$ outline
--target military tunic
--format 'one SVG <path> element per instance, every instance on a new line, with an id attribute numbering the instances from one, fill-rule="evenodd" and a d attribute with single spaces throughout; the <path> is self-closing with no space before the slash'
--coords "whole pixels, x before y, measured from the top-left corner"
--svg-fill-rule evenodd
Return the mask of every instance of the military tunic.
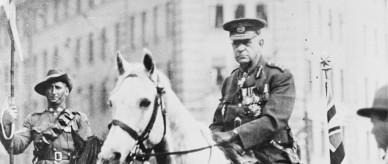
<path id="1" fill-rule="evenodd" d="M 281 151 L 269 143 L 274 140 L 277 144 L 285 145 L 291 142 L 289 131 L 288 122 L 294 106 L 295 100 L 295 89 L 293 77 L 289 71 L 275 65 L 268 63 L 261 57 L 256 65 L 257 66 L 245 73 L 239 68 L 233 71 L 230 76 L 225 79 L 222 88 L 222 97 L 219 105 L 214 114 L 213 122 L 210 126 L 211 131 L 229 131 L 235 129 L 238 133 L 242 146 L 246 150 L 252 150 L 258 160 L 262 163 L 277 163 L 282 162 L 289 163 L 285 154 Z M 257 101 L 253 101 L 253 107 L 243 106 L 246 100 L 257 99 Z M 247 94 L 251 94 L 250 98 L 243 98 Z"/>
<path id="2" fill-rule="evenodd" d="M 23 124 L 23 128 L 17 131 L 14 135 L 13 141 L 14 149 L 14 154 L 19 154 L 23 152 L 28 146 L 33 141 L 36 150 L 37 145 L 42 144 L 42 133 L 51 128 L 55 126 L 55 122 L 58 116 L 59 112 L 55 112 L 48 110 L 44 110 L 46 111 L 31 114 L 27 116 Z M 42 150 L 38 150 L 43 152 L 47 157 L 52 157 L 52 152 L 60 152 L 64 155 L 69 156 L 74 150 L 74 144 L 71 133 L 71 127 L 84 139 L 91 135 L 91 130 L 89 125 L 87 116 L 83 113 L 77 112 L 72 112 L 75 117 L 57 138 L 52 141 L 51 140 L 49 145 L 44 145 Z M 69 164 L 69 160 L 61 160 L 57 161 L 53 160 L 41 159 L 38 158 L 36 164 Z M 8 151 L 10 143 L 9 140 L 5 140 L 2 134 L 0 134 L 0 139 L 4 146 Z M 3 133 L 1 129 L 0 127 L 0 132 Z"/>

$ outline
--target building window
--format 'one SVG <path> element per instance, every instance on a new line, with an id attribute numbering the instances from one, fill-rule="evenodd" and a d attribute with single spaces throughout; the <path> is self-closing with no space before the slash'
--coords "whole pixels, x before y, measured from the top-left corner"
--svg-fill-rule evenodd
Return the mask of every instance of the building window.
<path id="1" fill-rule="evenodd" d="M 101 56 L 102 60 L 105 60 L 106 54 L 106 49 L 107 39 L 106 32 L 106 28 L 103 28 L 101 32 Z"/>
<path id="2" fill-rule="evenodd" d="M 340 81 L 341 85 L 340 83 L 341 87 L 341 100 L 344 101 L 345 97 L 345 82 L 344 84 L 345 80 L 344 75 L 344 70 L 342 69 L 340 70 L 340 74 L 341 78 L 340 76 Z"/>
<path id="3" fill-rule="evenodd" d="M 64 3 L 64 16 L 66 19 L 69 15 L 69 0 L 65 0 Z"/>
<path id="4" fill-rule="evenodd" d="M 54 0 L 54 21 L 57 21 L 58 19 L 58 12 L 59 4 L 59 0 Z"/>
<path id="5" fill-rule="evenodd" d="M 220 87 L 221 85 L 222 87 L 222 84 L 225 78 L 224 77 L 222 73 L 222 72 L 224 68 L 221 66 L 217 66 L 216 68 L 215 66 L 216 74 L 216 85 Z"/>
<path id="6" fill-rule="evenodd" d="M 59 63 L 58 64 L 59 58 L 59 52 L 58 47 L 56 47 L 54 48 L 53 61 L 53 65 L 54 67 L 58 65 Z"/>
<path id="7" fill-rule="evenodd" d="M 93 8 L 95 5 L 95 0 L 89 0 L 88 3 L 89 8 Z"/>
<path id="8" fill-rule="evenodd" d="M 342 14 L 340 14 L 338 15 L 339 19 L 339 42 L 342 42 L 343 38 L 343 32 L 344 22 Z"/>
<path id="9" fill-rule="evenodd" d="M 94 95 L 95 97 L 94 92 L 94 88 L 93 84 L 90 84 L 88 89 L 89 91 L 89 97 L 88 95 L 89 99 L 89 111 L 91 112 L 88 112 L 92 115 L 94 115 Z"/>
<path id="10" fill-rule="evenodd" d="M 267 18 L 268 20 L 267 15 L 267 9 L 265 5 L 263 4 L 258 4 L 256 7 L 256 17 L 262 19 L 266 21 L 268 21 Z"/>
<path id="11" fill-rule="evenodd" d="M 76 41 L 75 54 L 74 61 L 77 68 L 80 68 L 81 64 L 81 59 L 80 61 L 81 53 L 81 38 L 77 38 Z"/>
<path id="12" fill-rule="evenodd" d="M 43 23 L 43 27 L 46 27 L 48 24 L 48 14 L 49 16 L 48 12 L 48 8 L 47 4 L 43 4 L 42 7 L 42 11 L 40 16 L 41 16 Z"/>
<path id="13" fill-rule="evenodd" d="M 76 11 L 79 15 L 82 11 L 82 1 L 80 0 L 76 0 L 76 4 L 77 2 L 76 7 Z"/>
<path id="14" fill-rule="evenodd" d="M 102 84 L 101 85 L 101 102 L 100 100 L 101 104 L 102 110 L 104 110 L 108 109 L 107 103 L 108 99 L 108 94 L 109 96 L 107 86 L 107 80 L 104 80 Z"/>
<path id="15" fill-rule="evenodd" d="M 130 32 L 130 44 L 132 49 L 135 49 L 135 18 L 136 17 L 132 16 L 130 18 L 130 30 L 129 28 Z"/>
<path id="16" fill-rule="evenodd" d="M 147 23 L 146 17 L 147 18 L 146 12 L 142 12 L 141 17 L 141 26 L 142 42 L 143 46 L 147 46 L 147 37 L 146 33 Z"/>
<path id="17" fill-rule="evenodd" d="M 167 37 L 171 37 L 173 30 L 173 3 L 169 1 L 169 2 L 166 3 L 166 35 Z"/>
<path id="18" fill-rule="evenodd" d="M 223 23 L 224 20 L 222 19 L 224 18 L 223 13 L 223 6 L 219 4 L 220 5 L 216 5 L 216 12 L 215 23 L 215 27 L 218 28 L 222 27 Z"/>
<path id="19" fill-rule="evenodd" d="M 329 32 L 330 40 L 333 40 L 333 15 L 331 10 L 329 10 L 329 18 L 328 22 Z"/>
<path id="20" fill-rule="evenodd" d="M 118 50 L 119 50 L 120 46 L 120 38 L 121 40 L 120 35 L 120 24 L 119 22 L 115 24 L 115 49 Z"/>
<path id="21" fill-rule="evenodd" d="M 43 53 L 43 72 L 46 72 L 48 67 L 48 52 L 45 50 Z"/>
<path id="22" fill-rule="evenodd" d="M 309 59 L 307 62 L 308 71 L 307 69 L 308 73 L 308 84 L 309 82 L 308 87 L 308 92 L 311 93 L 312 89 L 313 79 L 312 68 L 313 70 L 312 65 L 312 63 Z"/>
<path id="23" fill-rule="evenodd" d="M 37 25 L 36 29 L 39 30 L 43 28 L 44 27 L 46 27 L 48 23 L 47 18 L 47 6 L 48 5 L 45 4 L 41 5 L 41 7 L 37 9 L 37 20 L 36 27 Z"/>
<path id="24" fill-rule="evenodd" d="M 245 17 L 245 6 L 243 4 L 239 4 L 236 9 L 235 12 L 235 18 L 241 18 Z"/>
<path id="25" fill-rule="evenodd" d="M 154 41 L 156 43 L 157 43 L 159 39 L 158 32 L 158 27 L 159 29 L 158 24 L 158 10 L 159 10 L 157 6 L 156 5 L 153 9 L 153 14 L 154 20 L 153 25 Z"/>
<path id="26" fill-rule="evenodd" d="M 89 59 L 88 59 L 91 64 L 94 62 L 94 37 L 93 33 L 89 33 Z"/>

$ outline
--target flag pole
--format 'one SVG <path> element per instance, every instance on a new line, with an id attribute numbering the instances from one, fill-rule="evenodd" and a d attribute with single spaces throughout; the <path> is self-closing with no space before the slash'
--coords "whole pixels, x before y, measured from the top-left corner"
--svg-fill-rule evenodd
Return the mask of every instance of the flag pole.
<path id="1" fill-rule="evenodd" d="M 332 91 L 329 87 L 329 80 L 327 72 L 331 70 L 330 61 L 327 56 L 326 60 L 322 58 L 321 65 L 325 75 L 325 91 L 327 103 L 327 117 L 329 140 L 330 164 L 341 164 L 344 159 L 345 155 L 345 154 L 342 136 L 343 130 L 342 132 L 342 127 L 335 121 L 337 116 L 336 115 L 336 109 L 333 98 Z"/>
<path id="2" fill-rule="evenodd" d="M 8 30 L 11 42 L 11 46 L 10 53 L 11 53 L 10 58 L 10 105 L 11 107 L 15 105 L 15 89 L 14 85 L 15 81 L 15 74 L 14 76 L 15 65 L 14 56 L 15 50 L 15 46 L 13 34 L 11 27 L 11 23 L 9 19 L 8 21 L 9 28 Z M 13 136 L 10 140 L 9 155 L 9 162 L 10 164 L 14 164 L 14 151 L 13 140 Z M 13 126 L 11 126 L 11 134 L 13 134 L 13 130 L 14 130 Z M 13 123 L 11 124 L 16 124 L 14 123 Z"/>
<path id="3" fill-rule="evenodd" d="M 322 67 L 323 72 L 324 70 L 325 80 L 325 96 L 328 96 L 329 89 L 328 86 L 328 80 L 329 82 L 327 73 L 330 69 L 331 71 L 331 68 L 329 64 L 330 60 L 326 59 L 322 59 L 322 63 L 321 61 Z"/>

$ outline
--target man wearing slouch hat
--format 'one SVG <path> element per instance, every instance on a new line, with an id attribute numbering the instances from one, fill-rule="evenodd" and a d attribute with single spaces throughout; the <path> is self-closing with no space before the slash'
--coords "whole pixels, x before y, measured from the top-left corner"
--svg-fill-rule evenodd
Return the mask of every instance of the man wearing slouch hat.
<path id="1" fill-rule="evenodd" d="M 0 120 L 0 141 L 8 152 L 10 149 L 11 142 L 13 142 L 13 149 L 15 154 L 23 153 L 24 151 L 30 144 L 32 141 L 34 148 L 34 156 L 33 163 L 40 164 L 69 164 L 72 159 L 76 157 L 74 155 L 75 149 L 72 131 L 76 133 L 85 140 L 91 135 L 91 130 L 88 121 L 88 119 L 84 113 L 74 111 L 66 105 L 66 100 L 70 93 L 73 87 L 71 80 L 68 74 L 60 70 L 53 69 L 48 71 L 46 78 L 35 86 L 34 88 L 37 93 L 45 97 L 47 101 L 47 107 L 39 112 L 29 114 L 25 119 L 22 128 L 12 134 L 12 125 L 15 121 L 17 117 L 17 111 L 15 106 L 10 106 L 6 104 L 2 112 L 2 116 Z"/>

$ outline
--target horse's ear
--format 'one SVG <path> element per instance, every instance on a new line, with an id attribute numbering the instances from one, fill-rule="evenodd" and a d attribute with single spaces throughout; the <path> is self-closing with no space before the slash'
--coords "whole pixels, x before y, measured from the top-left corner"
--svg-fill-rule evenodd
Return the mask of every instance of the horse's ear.
<path id="1" fill-rule="evenodd" d="M 119 74 L 120 75 L 124 74 L 127 69 L 126 69 L 128 64 L 126 60 L 123 57 L 120 52 L 121 51 L 117 51 L 117 53 L 115 54 L 117 54 L 116 58 L 117 66 Z"/>
<path id="2" fill-rule="evenodd" d="M 145 48 L 143 50 L 144 54 L 143 63 L 145 67 L 148 72 L 153 73 L 155 67 L 154 64 L 152 57 L 152 55 L 151 51 Z"/>

